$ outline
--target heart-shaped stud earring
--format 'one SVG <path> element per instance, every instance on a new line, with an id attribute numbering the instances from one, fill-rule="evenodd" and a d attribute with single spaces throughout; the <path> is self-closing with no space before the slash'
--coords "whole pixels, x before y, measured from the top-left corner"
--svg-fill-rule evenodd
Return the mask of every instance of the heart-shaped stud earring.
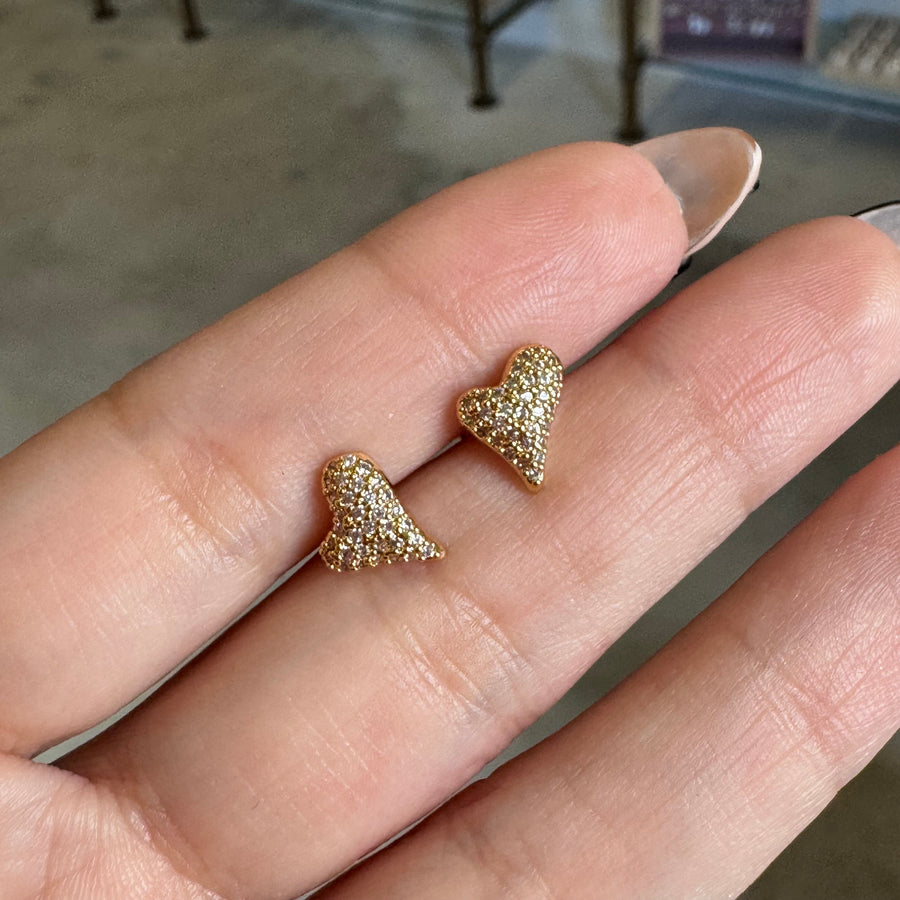
<path id="1" fill-rule="evenodd" d="M 560 397 L 564 366 L 550 348 L 539 345 L 529 345 L 515 352 L 508 362 L 499 386 L 473 389 L 463 394 L 458 401 L 458 415 L 460 422 L 480 440 L 504 457 L 511 464 L 532 490 L 539 489 L 543 480 L 548 434 Z"/>
<path id="2" fill-rule="evenodd" d="M 443 557 L 446 553 L 442 546 L 425 535 L 406 512 L 384 474 L 370 458 L 360 453 L 351 453 L 333 458 L 325 465 L 322 476 L 322 487 L 334 517 L 333 527 L 319 547 L 319 553 L 326 564 L 335 571 L 353 570 L 415 559 L 424 560 Z"/>

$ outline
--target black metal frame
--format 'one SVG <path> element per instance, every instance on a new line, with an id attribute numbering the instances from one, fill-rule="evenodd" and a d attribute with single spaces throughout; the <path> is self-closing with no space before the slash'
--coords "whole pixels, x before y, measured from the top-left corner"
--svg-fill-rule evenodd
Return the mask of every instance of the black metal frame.
<path id="1" fill-rule="evenodd" d="M 185 40 L 194 41 L 202 39 L 208 33 L 201 22 L 194 0 L 180 0 L 179 5 L 180 16 L 182 21 L 182 33 Z M 92 0 L 93 6 L 93 19 L 98 20 L 112 19 L 118 15 L 118 9 L 112 5 L 112 0 Z"/>
<path id="2" fill-rule="evenodd" d="M 485 0 L 467 0 L 467 20 L 472 66 L 473 88 L 470 102 L 473 107 L 481 109 L 493 107 L 498 99 L 493 89 L 489 61 L 490 41 L 494 34 L 518 14 L 538 0 L 514 0 L 492 17 L 485 17 Z M 622 116 L 618 134 L 621 140 L 631 142 L 640 140 L 644 133 L 638 117 L 639 101 L 638 91 L 642 66 L 646 60 L 646 55 L 638 43 L 637 26 L 640 0 L 621 0 L 622 40 L 622 56 L 620 74 L 622 93 Z M 196 42 L 208 33 L 203 26 L 194 0 L 179 0 L 184 39 Z M 118 12 L 110 0 L 92 0 L 95 20 L 114 18 Z M 389 3 L 390 7 L 416 15 L 414 8 Z"/>
<path id="3" fill-rule="evenodd" d="M 472 63 L 473 87 L 470 103 L 475 108 L 489 108 L 497 102 L 490 74 L 489 56 L 490 42 L 493 35 L 519 13 L 539 0 L 514 0 L 492 17 L 485 16 L 485 0 L 466 0 L 468 37 Z M 202 39 L 207 33 L 201 22 L 195 0 L 180 0 L 179 5 L 185 39 L 191 41 Z M 114 18 L 119 13 L 110 0 L 92 0 L 95 20 Z M 414 8 L 400 4 L 388 3 L 382 4 L 376 3 L 367 4 L 373 6 L 384 6 L 416 16 L 417 12 Z M 426 12 L 421 18 L 435 17 Z M 456 17 L 441 16 L 456 21 Z"/>

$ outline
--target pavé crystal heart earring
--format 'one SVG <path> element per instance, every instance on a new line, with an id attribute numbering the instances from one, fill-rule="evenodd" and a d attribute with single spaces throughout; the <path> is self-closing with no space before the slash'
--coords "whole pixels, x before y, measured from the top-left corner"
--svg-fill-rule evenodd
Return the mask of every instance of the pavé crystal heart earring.
<path id="1" fill-rule="evenodd" d="M 530 345 L 516 351 L 509 360 L 499 386 L 470 389 L 459 398 L 457 409 L 459 421 L 480 440 L 507 460 L 533 491 L 540 489 L 543 480 L 549 430 L 560 398 L 563 375 L 562 363 L 553 351 L 542 345 Z"/>
<path id="2" fill-rule="evenodd" d="M 334 517 L 333 527 L 319 547 L 319 553 L 326 564 L 335 571 L 353 570 L 401 561 L 442 558 L 446 552 L 441 545 L 424 534 L 405 510 L 384 474 L 371 458 L 361 453 L 349 453 L 329 460 L 322 471 L 322 487 Z"/>

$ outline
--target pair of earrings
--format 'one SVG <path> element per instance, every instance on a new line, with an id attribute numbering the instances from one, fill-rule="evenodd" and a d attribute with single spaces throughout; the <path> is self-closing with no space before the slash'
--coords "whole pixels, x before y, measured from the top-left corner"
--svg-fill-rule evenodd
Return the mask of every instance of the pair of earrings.
<path id="1" fill-rule="evenodd" d="M 334 517 L 333 527 L 319 547 L 319 552 L 326 564 L 336 571 L 352 570 L 400 561 L 442 558 L 446 552 L 443 547 L 423 533 L 401 504 L 384 474 L 370 458 L 361 453 L 349 453 L 331 459 L 323 469 L 322 487 Z M 462 395 L 457 402 L 457 416 L 464 427 L 509 462 L 531 490 L 536 491 L 542 485 L 548 434 L 560 397 L 564 366 L 548 347 L 531 345 L 518 350 L 509 360 L 499 386 L 473 388 Z"/>

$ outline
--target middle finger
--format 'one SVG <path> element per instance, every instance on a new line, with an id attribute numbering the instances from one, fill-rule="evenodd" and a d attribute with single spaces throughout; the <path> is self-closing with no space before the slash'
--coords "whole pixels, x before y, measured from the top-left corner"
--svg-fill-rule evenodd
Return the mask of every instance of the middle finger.
<path id="1" fill-rule="evenodd" d="M 453 551 L 442 564 L 401 567 L 341 578 L 310 566 L 146 707 L 66 763 L 76 771 L 108 782 L 166 844 L 202 861 L 196 874 L 212 888 L 249 897 L 291 896 L 320 882 L 441 801 L 559 696 L 631 622 L 756 507 L 879 398 L 900 374 L 896 343 L 900 314 L 900 261 L 893 243 L 861 223 L 837 218 L 793 229 L 771 239 L 694 285 L 642 322 L 567 381 L 551 445 L 544 491 L 527 496 L 495 456 L 468 442 L 419 472 L 399 492 Z"/>

